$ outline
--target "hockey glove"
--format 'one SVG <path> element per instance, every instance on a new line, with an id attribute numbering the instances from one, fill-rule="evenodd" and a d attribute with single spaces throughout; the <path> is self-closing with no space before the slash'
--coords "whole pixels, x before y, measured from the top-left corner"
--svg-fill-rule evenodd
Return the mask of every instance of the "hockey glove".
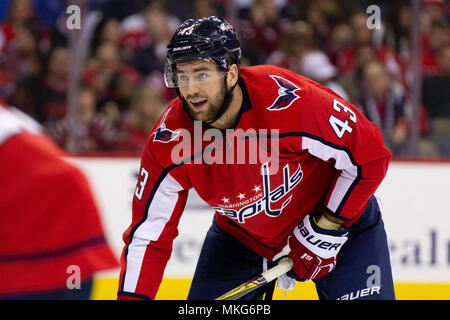
<path id="1" fill-rule="evenodd" d="M 294 262 L 293 270 L 286 274 L 294 278 L 298 281 L 303 281 L 322 278 L 335 268 L 337 261 L 337 255 L 342 246 L 347 240 L 348 229 L 344 230 L 329 230 L 319 227 L 312 216 L 306 215 L 302 222 L 296 227 L 288 239 L 288 244 L 290 249 L 289 256 Z"/>

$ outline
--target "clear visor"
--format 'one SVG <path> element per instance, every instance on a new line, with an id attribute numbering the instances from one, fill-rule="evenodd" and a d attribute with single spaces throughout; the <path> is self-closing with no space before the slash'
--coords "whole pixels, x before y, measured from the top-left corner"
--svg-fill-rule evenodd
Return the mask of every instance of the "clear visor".
<path id="1" fill-rule="evenodd" d="M 185 69 L 190 69 L 185 71 L 181 67 L 179 71 L 172 67 L 172 64 L 166 63 L 164 70 L 164 75 L 165 85 L 169 88 L 176 88 L 185 87 L 191 85 L 200 85 L 208 83 L 225 77 L 226 72 L 217 70 L 217 69 L 212 70 L 211 68 L 200 65 L 197 67 L 187 68 Z"/>

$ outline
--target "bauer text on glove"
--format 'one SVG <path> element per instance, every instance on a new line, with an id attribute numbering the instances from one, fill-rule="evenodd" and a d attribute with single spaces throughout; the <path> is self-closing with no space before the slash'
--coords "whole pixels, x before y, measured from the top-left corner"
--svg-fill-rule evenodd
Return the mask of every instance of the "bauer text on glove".
<path id="1" fill-rule="evenodd" d="M 347 240 L 348 230 L 330 230 L 319 227 L 312 216 L 307 215 L 294 230 L 288 239 L 288 244 L 290 248 L 289 256 L 294 262 L 294 268 L 287 274 L 299 280 L 303 281 L 321 278 L 329 273 L 335 268 L 337 261 L 337 256 L 341 248 Z"/>

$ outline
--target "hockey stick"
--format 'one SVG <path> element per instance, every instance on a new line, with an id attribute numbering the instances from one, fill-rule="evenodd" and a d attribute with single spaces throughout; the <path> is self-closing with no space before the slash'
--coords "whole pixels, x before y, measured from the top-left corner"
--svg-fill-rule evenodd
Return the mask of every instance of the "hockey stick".
<path id="1" fill-rule="evenodd" d="M 282 275 L 291 270 L 293 266 L 293 261 L 288 257 L 281 260 L 276 266 L 264 272 L 260 275 L 244 283 L 215 299 L 218 300 L 236 300 L 255 290 L 277 278 Z"/>

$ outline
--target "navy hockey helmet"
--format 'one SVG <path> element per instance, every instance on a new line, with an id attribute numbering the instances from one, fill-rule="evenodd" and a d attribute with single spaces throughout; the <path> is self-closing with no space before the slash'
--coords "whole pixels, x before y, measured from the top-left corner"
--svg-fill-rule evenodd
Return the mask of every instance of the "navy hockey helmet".
<path id="1" fill-rule="evenodd" d="M 207 18 L 193 19 L 189 19 L 182 23 L 173 36 L 167 48 L 167 56 L 164 71 L 164 76 L 166 87 L 177 88 L 176 65 L 178 63 L 200 60 L 203 60 L 215 62 L 218 66 L 220 71 L 227 72 L 232 64 L 240 65 L 241 55 L 240 43 L 236 32 L 232 25 L 220 17 L 212 16 Z"/>

